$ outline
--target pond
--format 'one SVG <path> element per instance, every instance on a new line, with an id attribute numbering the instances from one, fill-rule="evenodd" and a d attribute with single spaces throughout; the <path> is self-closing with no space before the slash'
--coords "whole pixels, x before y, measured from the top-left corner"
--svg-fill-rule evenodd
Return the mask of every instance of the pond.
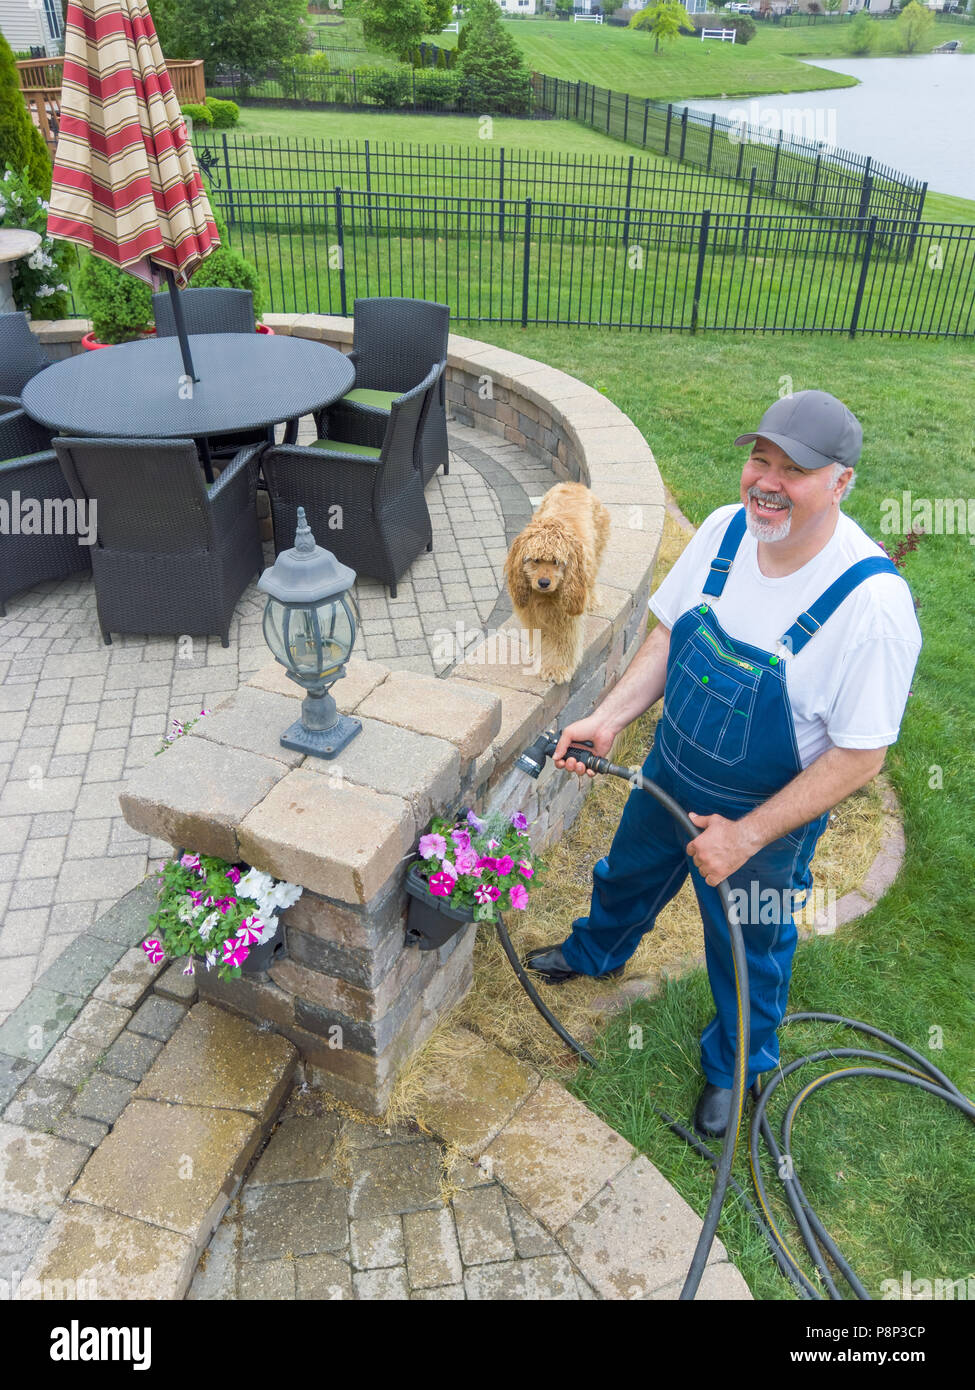
<path id="1" fill-rule="evenodd" d="M 927 180 L 930 190 L 975 199 L 975 55 L 930 55 L 886 58 L 817 60 L 815 66 L 855 76 L 861 84 L 856 87 L 718 101 L 692 99 L 689 106 L 760 127 L 826 143 L 862 154 L 922 181 Z"/>

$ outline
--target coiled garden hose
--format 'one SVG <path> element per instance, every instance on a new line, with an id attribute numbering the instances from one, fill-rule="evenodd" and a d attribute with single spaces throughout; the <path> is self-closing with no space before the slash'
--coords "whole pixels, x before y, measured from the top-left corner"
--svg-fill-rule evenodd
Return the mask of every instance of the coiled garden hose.
<path id="1" fill-rule="evenodd" d="M 749 1138 L 750 1165 L 760 1212 L 731 1175 L 742 1116 L 750 1021 L 742 1001 L 748 997 L 748 978 L 742 931 L 726 880 L 716 886 L 728 925 L 735 973 L 738 1021 L 732 1106 L 733 1132 L 727 1130 L 719 1160 L 701 1140 L 651 1101 L 651 1107 L 670 1129 L 709 1161 L 717 1174 L 698 1242 L 679 1299 L 692 1300 L 700 1283 L 728 1187 L 736 1193 L 768 1245 L 780 1271 L 806 1300 L 823 1300 L 824 1294 L 803 1272 L 771 1214 L 761 1170 L 760 1139 L 766 1144 L 807 1250 L 830 1300 L 843 1299 L 825 1259 L 827 1255 L 858 1300 L 871 1297 L 810 1205 L 796 1173 L 791 1144 L 795 1115 L 806 1098 L 825 1085 L 843 1078 L 869 1076 L 913 1085 L 947 1102 L 975 1122 L 975 1107 L 959 1089 L 921 1054 L 894 1037 L 860 1021 L 829 1013 L 807 1012 L 786 1015 L 782 1024 L 815 1021 L 841 1025 L 874 1037 L 917 1065 L 913 1066 L 888 1054 L 852 1048 L 825 1049 L 797 1059 L 771 1075 L 764 1089 L 751 1088 L 755 1103 Z M 613 764 L 586 747 L 570 746 L 565 753 L 596 773 L 618 776 L 651 795 L 666 809 L 691 840 L 701 833 L 674 799 L 638 770 Z M 765 1112 L 773 1093 L 788 1076 L 809 1063 L 843 1057 L 887 1065 L 843 1067 L 813 1079 L 792 1099 L 782 1120 L 781 1147 L 773 1135 Z M 500 913 L 496 925 L 502 948 L 519 981 L 532 1003 L 561 1039 L 587 1063 L 597 1067 L 596 1059 L 570 1034 L 543 1003 L 515 953 Z M 559 734 L 548 731 L 520 756 L 516 765 L 536 778 L 557 745 Z"/>

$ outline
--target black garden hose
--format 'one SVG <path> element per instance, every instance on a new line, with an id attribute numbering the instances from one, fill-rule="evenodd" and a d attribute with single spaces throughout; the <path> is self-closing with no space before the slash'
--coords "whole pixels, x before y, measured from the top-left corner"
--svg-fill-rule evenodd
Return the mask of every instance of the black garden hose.
<path id="1" fill-rule="evenodd" d="M 781 1273 L 793 1284 L 802 1298 L 821 1301 L 825 1295 L 803 1272 L 771 1215 L 761 1171 L 760 1139 L 764 1139 L 806 1247 L 830 1300 L 843 1299 L 826 1259 L 827 1255 L 857 1299 L 870 1300 L 869 1294 L 809 1204 L 796 1173 L 790 1138 L 796 1113 L 806 1098 L 824 1085 L 842 1078 L 868 1076 L 913 1085 L 949 1103 L 975 1122 L 975 1107 L 944 1074 L 914 1049 L 869 1024 L 829 1013 L 807 1012 L 786 1015 L 782 1024 L 812 1021 L 838 1024 L 879 1039 L 916 1065 L 884 1053 L 851 1048 L 825 1049 L 800 1058 L 772 1073 L 764 1089 L 751 1088 L 755 1103 L 750 1129 L 749 1152 L 752 1175 L 761 1213 L 730 1174 L 741 1122 L 749 1041 L 749 1017 L 742 1004 L 748 996 L 748 980 L 742 930 L 725 880 L 717 886 L 729 931 L 736 978 L 738 1026 L 731 1114 L 735 1125 L 732 1137 L 727 1132 L 719 1159 L 694 1135 L 651 1101 L 652 1108 L 671 1130 L 707 1159 L 717 1173 L 702 1230 L 679 1298 L 692 1300 L 700 1283 L 728 1186 L 736 1192 L 770 1249 Z M 855 1058 L 880 1065 L 843 1067 L 811 1080 L 792 1100 L 782 1122 L 782 1147 L 775 1140 L 765 1113 L 770 1099 L 783 1080 L 808 1063 L 841 1058 Z M 701 833 L 673 798 L 639 771 L 613 764 L 584 747 L 571 746 L 565 753 L 596 773 L 618 776 L 651 795 L 666 809 L 691 840 Z M 589 1065 L 599 1064 L 548 1010 L 521 966 L 500 913 L 496 925 L 502 948 L 526 994 L 557 1035 Z M 518 766 L 536 777 L 556 744 L 551 734 L 545 734 L 520 758 Z"/>

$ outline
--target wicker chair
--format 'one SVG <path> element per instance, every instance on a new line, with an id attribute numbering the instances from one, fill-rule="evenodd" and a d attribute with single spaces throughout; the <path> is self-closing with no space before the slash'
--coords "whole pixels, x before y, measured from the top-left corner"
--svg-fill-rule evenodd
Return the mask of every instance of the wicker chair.
<path id="1" fill-rule="evenodd" d="M 229 646 L 229 628 L 236 604 L 248 582 L 263 570 L 263 558 L 255 507 L 257 463 L 263 443 L 243 449 L 215 482 L 207 487 L 200 472 L 196 449 L 192 440 L 145 440 L 57 438 L 54 449 L 76 498 L 97 501 L 97 540 L 92 556 L 99 620 L 106 644 L 111 642 L 110 632 L 162 634 L 220 634 L 223 646 Z"/>
<path id="2" fill-rule="evenodd" d="M 42 370 L 52 363 L 32 332 L 25 314 L 18 312 L 0 314 L 0 396 L 16 398 L 17 405 L 25 385 Z"/>
<path id="3" fill-rule="evenodd" d="M 0 417 L 0 513 L 6 514 L 0 541 L 0 614 L 4 614 L 6 601 L 12 595 L 45 580 L 59 579 L 80 570 L 90 569 L 90 547 L 80 543 L 74 530 L 65 530 L 65 501 L 73 506 L 72 494 L 51 446 L 51 434 L 20 409 L 7 410 Z M 23 533 L 21 513 L 23 499 L 35 500 L 41 503 L 44 532 L 39 534 Z M 45 522 L 44 510 L 51 513 Z"/>
<path id="4" fill-rule="evenodd" d="M 400 394 L 414 387 L 436 361 L 444 365 L 426 421 L 420 458 L 424 487 L 441 466 L 448 473 L 448 450 L 445 401 L 445 373 L 449 325 L 449 306 L 440 303 L 406 298 L 355 299 L 354 310 L 353 348 L 350 357 L 356 369 L 355 388 L 315 418 L 319 433 L 343 439 L 360 438 L 374 446 L 381 445 L 391 404 Z"/>
<path id="5" fill-rule="evenodd" d="M 255 318 L 252 293 L 248 290 L 210 287 L 185 290 L 179 293 L 187 335 L 197 335 L 223 333 L 253 333 L 255 329 Z M 176 326 L 170 293 L 166 291 L 152 295 L 157 337 L 176 337 Z"/>
<path id="6" fill-rule="evenodd" d="M 444 362 L 436 362 L 419 384 L 393 401 L 381 447 L 323 438 L 310 447 L 278 446 L 267 449 L 260 462 L 270 497 L 276 551 L 293 546 L 298 506 L 304 506 L 309 523 L 319 542 L 357 572 L 382 580 L 395 598 L 398 579 L 423 549 L 432 550 L 432 527 L 424 496 L 419 457 L 423 428 Z"/>

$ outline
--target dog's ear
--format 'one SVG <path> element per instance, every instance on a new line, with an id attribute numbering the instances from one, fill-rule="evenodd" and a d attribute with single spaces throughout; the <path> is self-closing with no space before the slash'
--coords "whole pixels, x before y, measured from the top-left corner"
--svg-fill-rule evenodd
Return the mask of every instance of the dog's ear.
<path id="1" fill-rule="evenodd" d="M 560 585 L 560 592 L 564 594 L 563 603 L 565 612 L 570 616 L 577 617 L 583 614 L 595 580 L 595 569 L 589 549 L 583 544 L 575 533 L 569 533 L 566 538 L 568 553 L 566 571 Z"/>
<path id="2" fill-rule="evenodd" d="M 508 589 L 512 602 L 516 607 L 525 608 L 529 603 L 532 591 L 530 583 L 524 572 L 523 563 L 526 552 L 525 532 L 523 531 L 513 541 L 506 558 L 504 570 Z"/>

